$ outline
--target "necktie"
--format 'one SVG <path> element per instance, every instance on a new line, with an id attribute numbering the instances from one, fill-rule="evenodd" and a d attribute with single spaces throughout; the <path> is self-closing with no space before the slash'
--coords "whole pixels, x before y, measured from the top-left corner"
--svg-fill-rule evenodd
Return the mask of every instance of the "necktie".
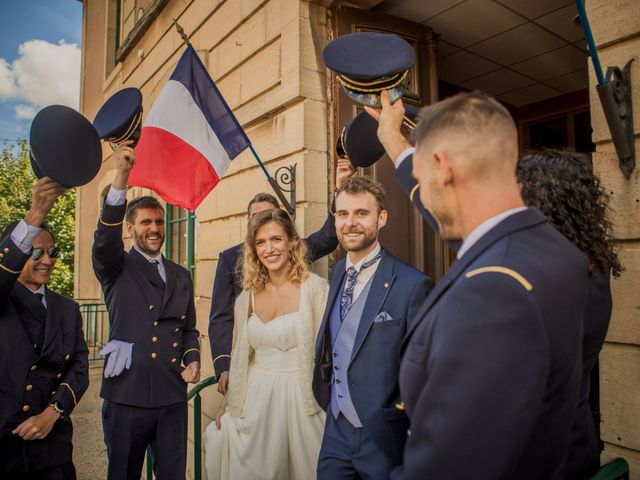
<path id="1" fill-rule="evenodd" d="M 156 267 L 158 274 L 163 282 L 166 283 L 161 271 L 160 265 L 159 261 L 155 259 L 152 259 L 148 261 Z"/>
<path id="2" fill-rule="evenodd" d="M 384 251 L 381 248 L 377 255 L 367 262 L 363 263 L 359 271 L 352 266 L 347 269 L 346 276 L 345 285 L 340 302 L 340 309 L 341 321 L 345 317 L 352 303 L 353 293 L 356 282 L 359 272 L 373 265 L 379 261 Z"/>
<path id="3" fill-rule="evenodd" d="M 34 294 L 38 300 L 38 301 L 44 308 L 44 305 L 42 301 L 44 296 L 42 293 L 36 293 Z"/>

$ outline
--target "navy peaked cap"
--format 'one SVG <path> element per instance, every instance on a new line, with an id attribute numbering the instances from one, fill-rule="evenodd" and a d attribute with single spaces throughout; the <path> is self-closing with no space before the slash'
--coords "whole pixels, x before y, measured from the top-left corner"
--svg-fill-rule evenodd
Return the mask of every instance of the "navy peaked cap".
<path id="1" fill-rule="evenodd" d="M 96 115 L 93 123 L 100 138 L 110 143 L 114 150 L 122 142 L 128 140 L 134 140 L 133 146 L 135 146 L 140 136 L 142 121 L 142 95 L 139 89 L 131 87 L 119 91 L 113 95 L 105 102 Z"/>
<path id="2" fill-rule="evenodd" d="M 33 170 L 38 178 L 46 176 L 63 186 L 68 188 L 84 185 L 93 179 L 99 171 L 102 161 L 102 149 L 98 135 L 92 124 L 82 115 L 73 109 L 62 105 L 51 105 L 40 110 L 32 122 L 30 133 L 30 158 Z"/>
<path id="3" fill-rule="evenodd" d="M 335 73 L 342 88 L 353 100 L 360 104 L 372 106 L 380 106 L 379 99 L 379 93 L 383 90 L 389 90 L 391 101 L 395 101 L 405 93 L 408 83 L 408 76 L 409 70 L 414 64 L 414 51 L 410 44 L 397 35 L 372 32 L 359 32 L 339 37 L 328 44 L 323 51 L 323 58 L 325 65 Z"/>
<path id="4" fill-rule="evenodd" d="M 381 158 L 385 154 L 385 150 L 378 139 L 377 134 L 378 122 L 363 110 L 346 125 L 344 136 L 344 146 L 347 154 L 351 162 L 354 166 L 362 168 L 369 167 Z M 404 124 L 409 131 L 413 130 L 419 112 L 419 108 L 412 105 L 405 105 L 405 117 Z"/>

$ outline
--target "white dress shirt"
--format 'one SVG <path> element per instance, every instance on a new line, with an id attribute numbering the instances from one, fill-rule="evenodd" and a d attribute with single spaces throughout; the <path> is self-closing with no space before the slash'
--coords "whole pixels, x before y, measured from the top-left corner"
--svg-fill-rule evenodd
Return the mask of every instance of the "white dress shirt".
<path id="1" fill-rule="evenodd" d="M 346 257 L 346 270 L 353 266 L 359 273 L 357 277 L 352 296 L 352 304 L 355 303 L 358 297 L 377 270 L 380 261 L 361 271 L 362 265 L 376 256 L 379 252 L 381 248 L 379 244 L 376 241 L 376 247 L 362 259 L 355 264 L 351 262 L 349 254 Z M 343 290 L 346 288 L 346 281 Z"/>
<path id="2" fill-rule="evenodd" d="M 519 207 L 505 211 L 486 220 L 474 229 L 463 242 L 457 253 L 457 259 L 461 258 L 469 249 L 487 233 L 505 219 L 515 214 L 525 211 L 528 207 Z"/>
<path id="3" fill-rule="evenodd" d="M 41 228 L 30 225 L 24 220 L 20 220 L 20 221 L 13 230 L 10 237 L 13 242 L 23 253 L 28 254 L 31 252 L 33 242 L 41 230 Z"/>

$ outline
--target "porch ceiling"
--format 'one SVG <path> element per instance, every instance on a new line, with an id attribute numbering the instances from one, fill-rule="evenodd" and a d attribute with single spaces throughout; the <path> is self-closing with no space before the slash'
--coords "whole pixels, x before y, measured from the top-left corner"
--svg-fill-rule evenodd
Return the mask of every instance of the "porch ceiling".
<path id="1" fill-rule="evenodd" d="M 465 88 L 483 90 L 514 106 L 521 106 L 588 87 L 587 60 L 588 54 L 581 28 L 571 21 L 577 13 L 573 0 L 384 0 L 373 9 L 430 26 L 440 36 L 438 58 L 439 79 Z"/>

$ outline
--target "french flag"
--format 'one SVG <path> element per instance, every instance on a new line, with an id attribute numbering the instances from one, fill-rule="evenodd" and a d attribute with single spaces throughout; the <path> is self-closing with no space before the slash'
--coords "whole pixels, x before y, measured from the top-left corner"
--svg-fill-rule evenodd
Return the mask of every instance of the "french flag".
<path id="1" fill-rule="evenodd" d="M 128 184 L 153 189 L 159 196 L 169 203 L 194 211 L 219 181 L 233 159 L 251 144 L 249 140 L 203 65 L 194 49 L 189 45 L 179 61 L 173 73 L 152 107 L 143 126 L 140 139 L 135 149 L 136 163 L 130 172 Z"/>

